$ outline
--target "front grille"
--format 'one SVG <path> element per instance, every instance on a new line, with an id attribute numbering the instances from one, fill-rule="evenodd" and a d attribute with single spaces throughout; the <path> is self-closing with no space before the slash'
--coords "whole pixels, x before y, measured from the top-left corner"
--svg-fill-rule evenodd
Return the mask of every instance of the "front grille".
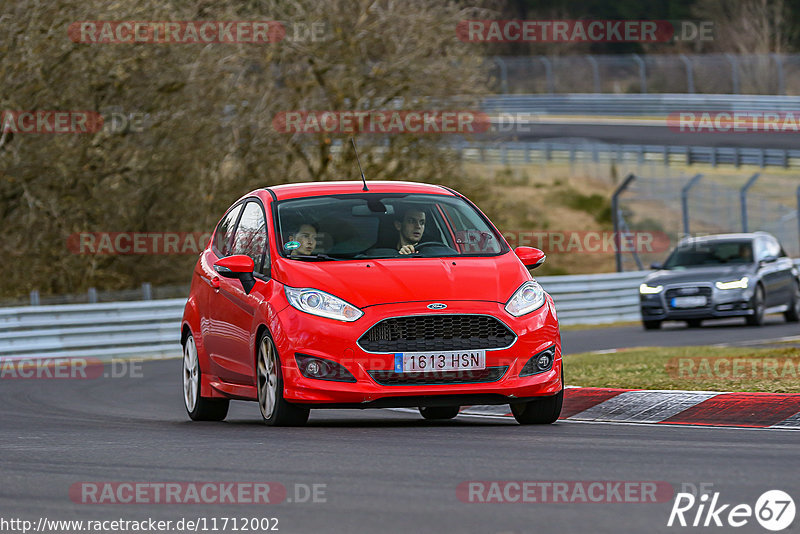
<path id="1" fill-rule="evenodd" d="M 507 370 L 509 366 L 497 366 L 479 370 L 445 371 L 398 373 L 391 371 L 383 371 L 377 370 L 369 371 L 370 376 L 379 384 L 390 386 L 413 385 L 446 384 L 460 384 L 494 382 L 500 380 Z"/>
<path id="2" fill-rule="evenodd" d="M 392 318 L 381 321 L 368 330 L 358 341 L 359 346 L 366 351 L 384 353 L 478 349 L 498 349 L 510 346 L 516 338 L 515 334 L 495 317 L 483 315 L 453 315 L 437 314 Z"/>
<path id="3" fill-rule="evenodd" d="M 679 308 L 674 308 L 671 303 L 671 299 L 675 297 L 696 296 L 703 296 L 707 297 L 707 305 L 700 308 L 705 308 L 709 307 L 711 303 L 712 291 L 711 287 L 705 286 L 685 286 L 687 287 L 671 288 L 665 292 L 665 298 L 669 307 L 676 309 L 681 309 Z"/>

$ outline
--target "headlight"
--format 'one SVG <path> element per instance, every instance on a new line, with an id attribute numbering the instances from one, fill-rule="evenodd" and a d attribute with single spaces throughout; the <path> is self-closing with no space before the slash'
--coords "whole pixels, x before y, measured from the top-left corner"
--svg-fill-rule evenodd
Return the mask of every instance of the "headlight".
<path id="1" fill-rule="evenodd" d="M 351 322 L 360 318 L 364 314 L 361 310 L 339 298 L 319 290 L 308 288 L 292 288 L 285 285 L 285 291 L 288 301 L 294 308 L 307 313 L 342 321 Z"/>
<path id="2" fill-rule="evenodd" d="M 656 294 L 660 293 L 663 289 L 663 285 L 654 286 L 650 286 L 646 283 L 642 283 L 639 287 L 640 294 Z"/>
<path id="3" fill-rule="evenodd" d="M 541 307 L 545 301 L 545 293 L 541 286 L 535 281 L 527 281 L 514 293 L 505 306 L 505 310 L 510 314 L 517 317 L 527 314 Z"/>
<path id="4" fill-rule="evenodd" d="M 725 282 L 721 282 L 717 281 L 715 284 L 716 288 L 721 290 L 738 289 L 746 289 L 748 286 L 749 278 L 746 276 L 738 280 L 731 281 Z"/>

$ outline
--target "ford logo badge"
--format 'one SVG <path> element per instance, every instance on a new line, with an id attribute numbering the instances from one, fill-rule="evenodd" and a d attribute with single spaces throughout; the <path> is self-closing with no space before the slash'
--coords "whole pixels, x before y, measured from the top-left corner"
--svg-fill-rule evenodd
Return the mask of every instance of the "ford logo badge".
<path id="1" fill-rule="evenodd" d="M 434 303 L 427 305 L 427 308 L 433 310 L 439 310 L 447 308 L 447 305 L 443 303 Z"/>

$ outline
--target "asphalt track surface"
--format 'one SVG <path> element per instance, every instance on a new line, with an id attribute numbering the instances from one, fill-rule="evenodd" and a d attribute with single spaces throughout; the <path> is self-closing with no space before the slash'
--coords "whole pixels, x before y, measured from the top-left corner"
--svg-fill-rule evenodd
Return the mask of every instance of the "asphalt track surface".
<path id="1" fill-rule="evenodd" d="M 670 321 L 662 323 L 662 330 L 645 331 L 641 325 L 636 325 L 578 330 L 562 330 L 562 350 L 563 354 L 611 350 L 618 348 L 718 345 L 747 346 L 769 345 L 776 339 L 797 338 L 794 342 L 800 342 L 800 323 L 787 323 L 780 314 L 765 316 L 765 324 L 760 327 L 745 326 L 743 319 L 712 320 L 704 322 L 701 328 L 688 328 L 685 322 Z"/>
<path id="2" fill-rule="evenodd" d="M 797 149 L 799 133 L 793 132 L 702 132 L 682 132 L 673 130 L 666 126 L 639 126 L 632 124 L 548 124 L 544 122 L 511 127 L 487 135 L 500 140 L 532 141 L 575 139 L 584 139 L 589 141 L 611 144 L 686 146 L 788 149 Z"/>
<path id="3" fill-rule="evenodd" d="M 308 426 L 301 428 L 271 428 L 263 426 L 255 403 L 234 402 L 225 423 L 192 423 L 184 413 L 180 391 L 180 359 L 143 362 L 140 376 L 86 380 L 0 380 L 0 518 L 47 519 L 160 519 L 242 517 L 273 517 L 279 519 L 279 532 L 469 533 L 578 532 L 590 533 L 707 531 L 666 526 L 673 500 L 655 503 L 467 503 L 457 499 L 456 486 L 466 481 L 665 481 L 679 492 L 682 484 L 712 484 L 722 503 L 754 505 L 759 495 L 770 489 L 783 489 L 800 502 L 800 480 L 797 476 L 798 433 L 789 431 L 562 422 L 544 427 L 521 427 L 511 420 L 462 416 L 449 422 L 427 422 L 417 414 L 390 410 L 354 411 L 313 411 Z M 296 484 L 325 484 L 325 502 L 252 505 L 83 504 L 69 499 L 70 485 L 90 481 L 142 482 L 211 481 L 279 482 L 285 486 L 291 499 Z M 753 519 L 737 532 L 766 532 Z"/>

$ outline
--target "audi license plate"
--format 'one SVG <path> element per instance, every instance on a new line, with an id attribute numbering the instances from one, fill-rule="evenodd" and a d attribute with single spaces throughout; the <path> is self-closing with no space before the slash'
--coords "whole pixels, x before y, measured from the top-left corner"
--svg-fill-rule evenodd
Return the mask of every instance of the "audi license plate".
<path id="1" fill-rule="evenodd" d="M 682 297 L 675 297 L 671 299 L 671 306 L 674 308 L 693 308 L 706 306 L 707 302 L 707 297 L 703 296 L 686 296 Z"/>
<path id="2" fill-rule="evenodd" d="M 485 350 L 425 352 L 401 353 L 395 353 L 395 372 L 399 373 L 412 372 L 441 371 L 480 370 L 486 369 Z"/>

